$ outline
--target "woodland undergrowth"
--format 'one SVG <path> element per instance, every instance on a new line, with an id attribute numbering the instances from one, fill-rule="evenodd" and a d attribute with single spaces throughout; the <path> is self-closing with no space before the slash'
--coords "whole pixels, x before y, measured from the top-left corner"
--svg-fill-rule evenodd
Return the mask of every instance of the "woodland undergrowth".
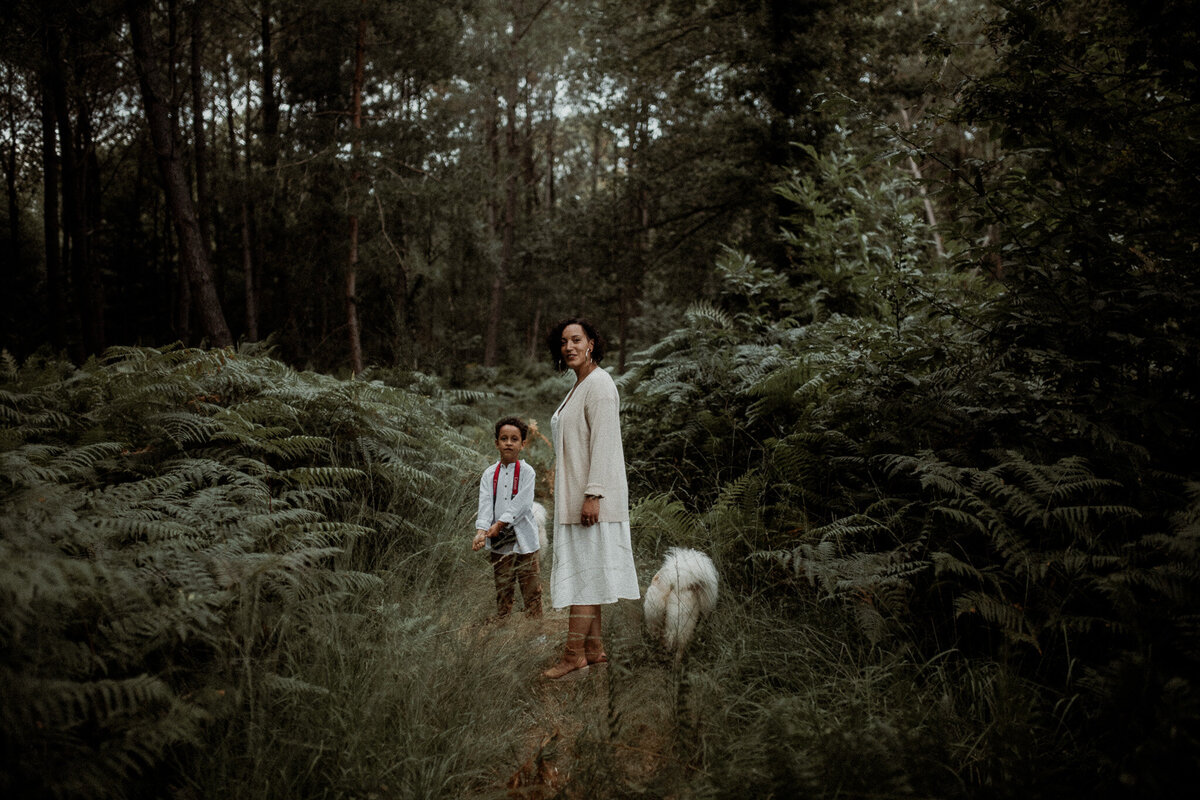
<path id="1" fill-rule="evenodd" d="M 1139 434 L 1143 423 L 1123 402 L 1165 413 L 1184 397 L 1152 400 L 1159 384 L 1131 368 L 1121 373 L 1121 402 L 1101 403 L 1078 386 L 1104 386 L 1116 371 L 1107 363 L 1074 362 L 1019 343 L 1027 307 L 1013 291 L 978 270 L 979 250 L 964 242 L 941 258 L 919 209 L 920 192 L 886 154 L 865 158 L 861 142 L 823 153 L 805 148 L 810 164 L 778 189 L 795 210 L 788 220 L 793 269 L 785 275 L 730 249 L 716 263 L 725 285 L 719 303 L 695 303 L 674 333 L 636 357 L 620 385 L 627 402 L 626 450 L 637 494 L 659 496 L 645 511 L 675 521 L 664 545 L 686 538 L 713 551 L 738 594 L 776 598 L 809 597 L 849 615 L 863 642 L 918 664 L 937 665 L 938 681 L 975 686 L 985 674 L 996 694 L 978 707 L 1018 723 L 1019 733 L 985 724 L 978 754 L 995 745 L 986 769 L 952 770 L 972 791 L 1050 793 L 1083 787 L 1113 795 L 1153 797 L 1192 778 L 1200 745 L 1200 648 L 1194 622 L 1200 584 L 1200 495 L 1193 473 L 1176 473 L 1191 427 L 1183 416 L 1170 421 L 1180 438 L 1172 444 Z M 1067 736 L 1055 765 L 1037 759 L 1037 749 Z M 1063 259 L 1061 230 L 1039 257 Z M 780 722 L 774 735 L 787 739 L 789 727 Z"/>
<path id="2" fill-rule="evenodd" d="M 4 361 L 0 394 L 2 483 L 0 561 L 4 765 L 0 785 L 10 796 L 96 797 L 161 796 L 167 786 L 185 796 L 307 795 L 313 783 L 328 791 L 331 773 L 350 786 L 364 776 L 333 768 L 356 750 L 345 742 L 362 721 L 344 716 L 350 697 L 369 709 L 377 681 L 345 665 L 365 649 L 389 647 L 397 637 L 423 642 L 437 626 L 428 609 L 408 609 L 391 600 L 397 586 L 437 585 L 456 567 L 443 531 L 466 523 L 461 480 L 481 459 L 445 422 L 451 396 L 432 398 L 374 381 L 346 381 L 294 371 L 264 355 L 223 350 L 120 348 L 77 368 L 52 360 Z M 420 682 L 429 654 L 417 652 L 391 680 Z M 427 736 L 445 736 L 434 715 Z M 402 771 L 395 781 L 425 781 Z"/>
<path id="3" fill-rule="evenodd" d="M 540 796 L 695 796 L 966 796 L 979 787 L 1023 787 L 1058 768 L 1040 753 L 1071 753 L 1070 734 L 1046 722 L 1040 687 L 1002 666 L 874 643 L 858 631 L 854 610 L 798 583 L 766 584 L 776 566 L 744 556 L 772 524 L 745 483 L 729 489 L 704 513 L 657 493 L 634 505 L 635 547 L 644 584 L 668 545 L 691 545 L 713 554 L 725 582 L 723 599 L 682 662 L 674 665 L 643 632 L 638 604 L 622 604 L 605 615 L 611 664 L 606 673 L 565 685 L 544 685 L 536 677 L 561 644 L 558 628 L 482 625 L 492 602 L 489 570 L 466 548 L 477 472 L 488 456 L 482 419 L 524 398 L 445 393 L 414 379 L 421 392 L 298 372 L 253 352 L 121 349 L 79 368 L 43 359 L 4 364 L 3 636 L 4 640 L 3 789 L 28 797 L 498 797 L 534 754 L 561 770 Z M 445 421 L 475 419 L 464 437 Z"/>

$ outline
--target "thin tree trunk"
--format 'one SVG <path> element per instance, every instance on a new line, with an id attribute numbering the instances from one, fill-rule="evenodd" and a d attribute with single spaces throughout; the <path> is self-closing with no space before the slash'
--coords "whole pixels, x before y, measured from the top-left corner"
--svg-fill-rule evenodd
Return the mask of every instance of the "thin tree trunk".
<path id="1" fill-rule="evenodd" d="M 67 314 L 66 295 L 63 279 L 59 237 L 59 189 L 58 185 L 59 165 L 54 107 L 53 83 L 48 73 L 50 68 L 47 64 L 43 69 L 41 110 L 42 130 L 43 189 L 43 231 L 49 304 L 51 342 L 56 350 L 61 350 L 66 345 L 66 324 Z M 47 38 L 52 35 L 49 31 L 44 31 Z"/>
<path id="2" fill-rule="evenodd" d="M 357 185 L 361 177 L 356 164 L 351 181 L 350 247 L 345 279 L 345 302 L 350 352 L 351 368 L 355 376 L 362 372 L 363 364 L 356 291 L 357 266 L 358 262 L 359 217 L 357 211 Z M 359 137 L 362 125 L 362 93 L 365 69 L 365 43 L 367 23 L 364 9 L 363 16 L 359 19 L 356 38 L 354 79 L 353 84 L 353 111 L 352 158 L 357 159 L 360 148 Z"/>
<path id="3" fill-rule="evenodd" d="M 543 343 L 543 338 L 541 334 L 541 321 L 544 303 L 544 298 L 539 296 L 535 306 L 535 315 L 530 330 L 528 342 L 528 356 L 531 361 L 537 360 L 539 347 Z"/>
<path id="4" fill-rule="evenodd" d="M 256 332 L 266 304 L 268 313 L 272 302 L 272 295 L 264 295 L 262 288 L 265 276 L 271 272 L 274 246 L 284 226 L 281 213 L 267 182 L 277 180 L 276 168 L 280 151 L 280 101 L 277 86 L 274 54 L 276 45 L 272 19 L 273 3 L 269 0 L 262 0 L 260 7 L 261 125 L 261 163 L 264 168 L 260 182 L 251 182 L 253 164 L 249 145 L 254 138 L 247 124 L 244 159 L 246 219 L 250 223 L 244 241 L 243 264 L 251 269 L 245 284 L 251 294 L 246 297 L 249 326 L 251 313 Z M 300 305 L 293 296 L 295 291 L 291 283 L 285 281 L 282 301 L 285 305 L 287 318 L 284 327 L 292 331 L 300 331 L 300 322 L 296 318 Z M 253 118 L 250 102 L 252 83 L 248 70 L 245 91 L 247 120 Z"/>
<path id="5" fill-rule="evenodd" d="M 410 279 L 406 256 L 408 247 L 403 229 L 403 216 L 401 220 L 401 241 L 405 245 L 403 251 L 396 245 L 388 232 L 383 202 L 378 193 L 375 194 L 381 234 L 396 258 L 397 267 L 396 286 L 393 292 L 394 318 L 394 351 L 396 364 L 401 363 L 401 356 L 404 349 L 404 340 L 406 333 L 411 339 L 412 327 L 409 320 Z"/>
<path id="6" fill-rule="evenodd" d="M 485 341 L 484 365 L 491 367 L 498 363 L 499 336 L 506 276 L 511 272 L 514 246 L 516 220 L 519 152 L 517 141 L 516 105 L 518 100 L 517 51 L 518 34 L 520 24 L 518 4 L 514 4 L 513 25 L 513 35 L 510 40 L 508 70 L 505 89 L 505 139 L 504 156 L 501 164 L 504 177 L 504 202 L 501 226 L 501 247 L 500 260 L 493 277 Z"/>
<path id="7" fill-rule="evenodd" d="M 159 87 L 158 63 L 154 55 L 149 4 L 144 1 L 130 6 L 129 15 L 135 67 L 139 81 L 143 103 L 160 173 L 164 182 L 168 204 L 179 241 L 181 259 L 186 267 L 191 291 L 201 318 L 203 329 L 211 345 L 221 347 L 232 345 L 233 340 L 220 304 L 189 189 L 176 142 L 176 133 L 165 93 Z"/>
<path id="8" fill-rule="evenodd" d="M 937 219 L 932 199 L 929 195 L 923 181 L 922 173 L 918 165 L 911 155 L 908 158 L 909 168 L 917 183 L 919 193 L 922 199 L 928 224 L 930 225 L 934 238 L 935 250 L 938 256 L 945 257 L 946 253 L 941 235 L 936 229 Z M 912 126 L 906 109 L 901 109 L 902 120 L 905 127 L 911 130 Z M 915 0 L 914 2 L 914 11 L 917 11 Z"/>
<path id="9" fill-rule="evenodd" d="M 555 168 L 555 137 L 556 123 L 555 108 L 557 92 L 556 82 L 552 82 L 549 104 L 549 119 L 547 127 L 546 156 L 546 203 L 547 213 L 553 215 L 556 203 Z"/>
<path id="10" fill-rule="evenodd" d="M 246 339 L 252 343 L 259 340 L 257 297 L 253 256 L 252 209 L 247 198 L 250 190 L 249 161 L 248 156 L 242 160 L 243 170 L 240 204 L 241 251 L 243 274 L 243 286 L 245 314 Z M 239 160 L 236 130 L 233 123 L 234 118 L 232 81 L 226 61 L 224 66 L 225 104 L 228 141 L 228 157 L 230 173 L 235 176 L 239 171 Z"/>
<path id="11" fill-rule="evenodd" d="M 240 207 L 241 221 L 242 262 L 244 281 L 245 313 L 246 337 L 249 342 L 257 342 L 259 338 L 257 312 L 257 296 L 254 283 L 255 273 L 253 268 L 250 218 L 248 204 L 243 200 Z"/>
<path id="12" fill-rule="evenodd" d="M 8 147 L 4 155 L 5 165 L 7 198 L 9 213 L 9 263 L 14 270 L 20 262 L 21 255 L 20 238 L 20 205 L 17 187 L 17 155 L 18 139 L 16 105 L 13 94 L 16 84 L 13 65 L 5 64 L 6 80 L 5 84 L 8 88 L 6 95 L 6 118 L 9 125 Z"/>
<path id="13" fill-rule="evenodd" d="M 86 292 L 86 263 L 87 249 L 79 162 L 63 70 L 61 43 L 56 32 L 51 32 L 50 39 L 49 69 L 53 88 L 54 109 L 58 132 L 62 196 L 61 209 L 63 238 L 62 257 L 64 265 L 69 270 L 72 299 L 81 336 L 80 349 L 76 355 L 81 356 L 98 352 L 104 344 L 96 334 L 96 325 L 91 321 L 92 310 L 88 308 Z"/>
<path id="14" fill-rule="evenodd" d="M 264 164 L 269 170 L 276 166 L 279 149 L 278 135 L 280 114 L 279 101 L 275 90 L 273 57 L 272 53 L 271 2 L 263 2 L 260 15 L 260 22 L 263 107 L 262 111 L 263 123 L 263 154 Z"/>
<path id="15" fill-rule="evenodd" d="M 99 162 L 95 149 L 89 110 L 81 101 L 77 113 L 77 133 L 80 143 L 77 166 L 78 172 L 79 234 L 72 255 L 78 262 L 78 273 L 82 278 L 80 289 L 83 302 L 86 337 L 93 352 L 100 352 L 106 346 L 105 301 L 105 289 L 102 275 L 94 258 L 91 245 L 93 221 L 101 219 L 100 198 Z"/>
<path id="16" fill-rule="evenodd" d="M 520 155 L 521 181 L 524 198 L 524 212 L 527 218 L 533 218 L 534 211 L 540 200 L 540 194 L 538 185 L 537 164 L 534 152 L 532 89 L 533 79 L 527 75 L 527 89 L 522 102 L 526 109 L 524 124 L 521 131 L 520 142 L 514 142 L 514 148 Z"/>
<path id="17" fill-rule="evenodd" d="M 190 52 L 189 67 L 191 88 L 193 148 L 198 220 L 202 239 L 206 252 L 210 252 L 213 241 L 211 218 L 211 197 L 208 172 L 208 158 L 204 114 L 204 86 L 201 60 L 203 44 L 203 21 L 201 17 L 201 1 L 194 0 L 189 10 L 190 34 Z"/>
<path id="18" fill-rule="evenodd" d="M 192 295 L 186 265 L 181 261 L 176 273 L 177 290 L 178 294 L 176 308 L 176 325 L 179 338 L 185 345 L 190 346 L 194 344 L 191 313 L 192 305 Z M 164 231 L 166 235 L 166 243 L 169 249 L 171 242 L 171 220 L 164 220 Z M 167 257 L 167 264 L 173 263 L 168 248 Z"/>
<path id="19" fill-rule="evenodd" d="M 600 122 L 594 122 L 591 129 L 592 137 L 591 187 L 591 192 L 592 196 L 596 196 L 599 191 L 599 178 L 602 168 L 602 130 Z"/>

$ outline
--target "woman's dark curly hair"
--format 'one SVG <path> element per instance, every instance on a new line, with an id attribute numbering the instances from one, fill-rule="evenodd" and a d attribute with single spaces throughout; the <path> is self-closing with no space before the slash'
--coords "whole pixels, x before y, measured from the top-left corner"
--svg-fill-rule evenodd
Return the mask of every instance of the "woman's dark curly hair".
<path id="1" fill-rule="evenodd" d="M 556 372 L 562 372 L 568 369 L 561 353 L 561 344 L 562 334 L 566 327 L 573 324 L 578 324 L 583 328 L 586 335 L 593 343 L 591 359 L 599 365 L 606 351 L 606 341 L 593 324 L 585 319 L 572 317 L 560 321 L 550 328 L 546 337 L 546 344 L 552 365 Z"/>

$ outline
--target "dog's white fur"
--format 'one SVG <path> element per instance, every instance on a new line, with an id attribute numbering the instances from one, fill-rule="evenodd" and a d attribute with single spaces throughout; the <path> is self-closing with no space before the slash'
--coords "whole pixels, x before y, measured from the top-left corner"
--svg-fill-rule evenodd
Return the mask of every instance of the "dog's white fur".
<path id="1" fill-rule="evenodd" d="M 547 513 L 545 507 L 540 503 L 535 501 L 532 505 L 534 520 L 538 531 L 539 547 L 543 560 L 546 555 L 549 546 L 549 542 L 547 532 Z"/>
<path id="2" fill-rule="evenodd" d="M 713 609 L 718 597 L 718 575 L 712 560 L 702 552 L 687 548 L 671 548 L 667 553 L 662 566 L 652 580 L 645 593 L 643 602 L 645 622 L 652 635 L 661 640 L 667 651 L 679 658 L 691 640 L 699 619 Z"/>

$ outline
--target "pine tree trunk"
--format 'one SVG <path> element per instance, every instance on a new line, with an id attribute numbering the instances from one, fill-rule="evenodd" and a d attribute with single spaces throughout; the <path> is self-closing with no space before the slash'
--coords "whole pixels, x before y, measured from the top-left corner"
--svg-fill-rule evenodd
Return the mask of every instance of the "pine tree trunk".
<path id="1" fill-rule="evenodd" d="M 76 130 L 80 143 L 77 166 L 78 187 L 76 196 L 78 204 L 78 232 L 72 254 L 77 264 L 77 273 L 81 278 L 79 287 L 85 331 L 85 339 L 91 352 L 101 352 L 106 345 L 105 306 L 105 289 L 102 274 L 93 256 L 92 237 L 94 222 L 100 220 L 100 167 L 95 149 L 89 110 L 81 105 L 76 114 Z"/>
<path id="2" fill-rule="evenodd" d="M 18 135 L 15 103 L 12 91 L 16 84 L 14 71 L 11 65 L 5 65 L 6 85 L 10 88 L 6 95 L 6 116 L 9 123 L 8 147 L 5 153 L 6 188 L 9 213 L 9 248 L 8 259 L 12 269 L 16 269 L 21 260 L 20 233 L 20 204 L 17 186 L 17 159 Z"/>
<path id="3" fill-rule="evenodd" d="M 345 278 L 345 302 L 350 351 L 351 368 L 355 376 L 362 372 L 363 364 L 356 292 L 356 283 L 358 259 L 359 220 L 356 201 L 357 185 L 361 177 L 356 166 L 352 176 L 351 188 L 350 249 Z M 359 136 L 362 125 L 362 95 L 365 67 L 365 42 L 367 23 L 364 15 L 358 22 L 356 41 L 355 68 L 353 86 L 353 126 L 352 157 L 357 158 L 360 149 Z"/>
<path id="4" fill-rule="evenodd" d="M 93 325 L 89 324 L 90 313 L 87 305 L 85 289 L 86 283 L 84 263 L 87 252 L 79 174 L 74 128 L 71 118 L 63 67 L 62 48 L 58 33 L 52 30 L 49 38 L 48 69 L 50 78 L 59 146 L 59 161 L 61 173 L 62 262 L 68 274 L 71 288 L 70 297 L 79 326 L 80 344 L 75 354 L 79 358 L 99 351 L 103 343 L 96 338 Z"/>
<path id="5" fill-rule="evenodd" d="M 397 247 L 389 232 L 383 202 L 379 195 L 375 194 L 381 235 L 395 256 L 397 265 L 396 278 L 396 285 L 393 291 L 394 326 L 393 363 L 398 365 L 403 362 L 403 356 L 406 349 L 406 337 L 410 342 L 413 338 L 413 326 L 410 320 L 410 292 L 417 287 L 410 288 L 410 276 L 406 261 L 409 249 L 403 215 L 400 222 L 400 239 L 404 249 Z"/>
<path id="6" fill-rule="evenodd" d="M 203 21 L 201 17 L 201 2 L 193 2 L 189 10 L 190 34 L 190 54 L 189 64 L 192 110 L 193 154 L 196 189 L 197 213 L 201 236 L 206 252 L 210 252 L 213 242 L 212 227 L 210 218 L 211 196 L 208 173 L 208 158 L 204 117 L 204 87 L 201 61 L 203 42 Z"/>
<path id="7" fill-rule="evenodd" d="M 58 185 L 59 167 L 52 81 L 45 67 L 42 74 L 41 120 L 42 124 L 43 198 L 43 232 L 49 304 L 51 342 L 56 350 L 61 350 L 66 345 L 66 320 L 67 316 L 66 295 L 63 280 L 60 245 L 59 208 L 59 189 Z M 46 31 L 45 36 L 53 35 Z"/>
<path id="8" fill-rule="evenodd" d="M 252 257 L 252 241 L 249 209 L 247 203 L 243 200 L 240 207 L 241 223 L 242 267 L 243 265 L 246 337 L 249 342 L 255 342 L 259 340 L 258 325 L 257 296 L 254 282 L 255 276 Z"/>
<path id="9" fill-rule="evenodd" d="M 272 49 L 271 6 L 270 2 L 263 2 L 260 15 L 260 24 L 263 106 L 262 110 L 263 128 L 263 155 L 264 165 L 269 169 L 274 167 L 277 163 L 279 148 L 278 136 L 280 112 L 274 79 L 274 71 Z"/>
<path id="10" fill-rule="evenodd" d="M 493 276 L 485 341 L 484 366 L 496 366 L 498 360 L 499 336 L 502 315 L 504 290 L 507 276 L 511 271 L 514 246 L 517 204 L 519 150 L 517 140 L 516 104 L 518 100 L 517 51 L 517 37 L 520 30 L 519 10 L 514 6 L 513 23 L 513 35 L 510 41 L 508 70 L 505 89 L 505 147 L 501 167 L 504 177 L 504 203 L 501 227 L 501 249 L 500 260 Z"/>
<path id="11" fill-rule="evenodd" d="M 250 188 L 249 159 L 248 154 L 241 162 L 243 171 L 240 207 L 240 232 L 244 295 L 246 339 L 251 342 L 259 341 L 256 281 L 253 254 L 253 234 L 252 229 L 253 209 L 247 198 Z M 224 71 L 224 96 L 228 143 L 228 159 L 230 174 L 235 176 L 239 171 L 239 159 L 236 131 L 234 125 L 234 115 L 232 82 L 227 62 Z"/>
<path id="12" fill-rule="evenodd" d="M 555 108 L 557 93 L 557 84 L 552 84 L 549 102 L 549 122 L 547 126 L 546 157 L 546 208 L 548 214 L 553 215 L 555 210 L 556 200 L 556 190 L 554 176 L 556 152 L 555 132 L 556 126 Z"/>
<path id="13" fill-rule="evenodd" d="M 143 103 L 159 170 L 165 186 L 168 205 L 179 242 L 180 257 L 186 268 L 191 292 L 201 319 L 204 332 L 212 346 L 222 347 L 232 345 L 233 340 L 220 304 L 181 159 L 176 143 L 176 133 L 166 95 L 159 87 L 158 64 L 154 54 L 149 5 L 146 1 L 130 5 L 129 16 L 135 67 L 138 76 Z"/>

